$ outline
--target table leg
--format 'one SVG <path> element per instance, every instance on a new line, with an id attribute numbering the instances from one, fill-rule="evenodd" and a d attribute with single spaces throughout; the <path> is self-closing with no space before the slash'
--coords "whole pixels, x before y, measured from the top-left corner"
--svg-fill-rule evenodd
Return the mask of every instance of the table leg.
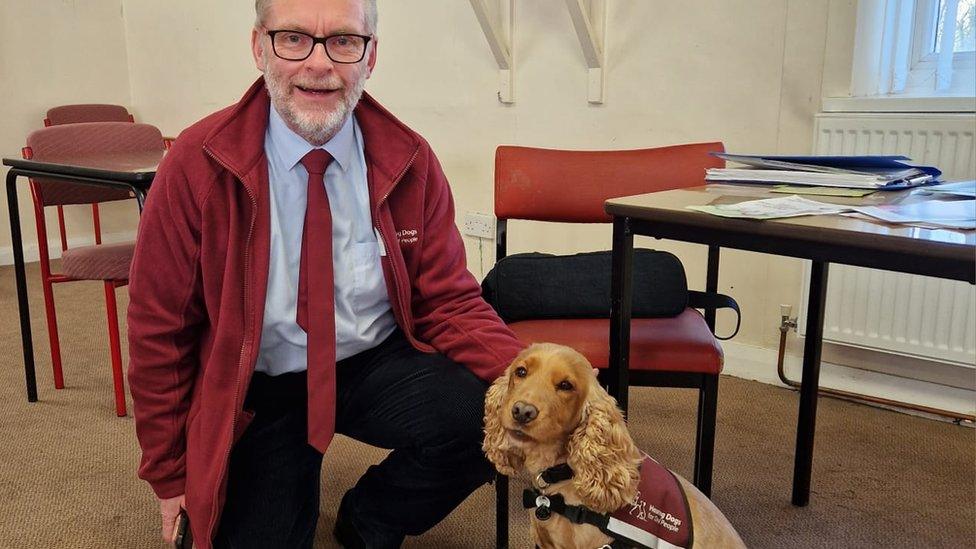
<path id="1" fill-rule="evenodd" d="M 715 294 L 718 290 L 718 273 L 720 254 L 720 246 L 709 245 L 708 250 L 705 292 Z M 709 328 L 713 334 L 715 333 L 716 313 L 716 308 L 706 308 L 704 312 L 704 317 Z"/>
<path id="2" fill-rule="evenodd" d="M 628 405 L 630 333 L 632 298 L 633 234 L 629 219 L 625 217 L 615 217 L 613 229 L 611 300 L 609 370 L 608 393 L 615 397 L 621 410 L 626 416 Z"/>
<path id="3" fill-rule="evenodd" d="M 34 402 L 38 401 L 32 338 L 23 249 L 16 184 L 17 172 L 12 169 L 7 172 L 6 183 L 8 206 L 8 215 L 10 220 L 12 245 L 14 257 L 16 284 L 20 321 L 28 402 Z"/>
<path id="4" fill-rule="evenodd" d="M 509 545 L 509 478 L 499 473 L 495 476 L 496 504 L 496 549 L 508 549 Z"/>
<path id="5" fill-rule="evenodd" d="M 806 506 L 809 502 L 817 402 L 818 397 L 824 312 L 828 274 L 828 262 L 812 261 L 807 312 L 806 335 L 804 343 L 803 365 L 795 455 L 792 503 L 796 506 Z"/>

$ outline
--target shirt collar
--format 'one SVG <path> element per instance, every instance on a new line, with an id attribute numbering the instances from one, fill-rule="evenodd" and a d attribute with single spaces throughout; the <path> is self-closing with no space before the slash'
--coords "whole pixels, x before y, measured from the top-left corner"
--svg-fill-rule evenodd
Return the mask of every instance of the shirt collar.
<path id="1" fill-rule="evenodd" d="M 268 128 L 271 144 L 275 152 L 289 170 L 293 169 L 307 153 L 315 148 L 302 137 L 289 128 L 272 104 L 270 108 L 269 124 Z M 350 115 L 335 136 L 319 148 L 326 150 L 344 172 L 351 164 L 355 135 L 353 130 L 354 122 L 354 117 Z"/>

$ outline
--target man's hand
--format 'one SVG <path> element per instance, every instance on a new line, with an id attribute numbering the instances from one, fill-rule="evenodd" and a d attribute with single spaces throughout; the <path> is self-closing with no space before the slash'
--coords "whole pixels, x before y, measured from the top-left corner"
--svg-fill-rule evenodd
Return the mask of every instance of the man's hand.
<path id="1" fill-rule="evenodd" d="M 181 495 L 176 497 L 159 500 L 161 517 L 161 533 L 163 540 L 169 543 L 174 543 L 176 534 L 177 520 L 181 509 L 185 508 L 185 495 Z"/>

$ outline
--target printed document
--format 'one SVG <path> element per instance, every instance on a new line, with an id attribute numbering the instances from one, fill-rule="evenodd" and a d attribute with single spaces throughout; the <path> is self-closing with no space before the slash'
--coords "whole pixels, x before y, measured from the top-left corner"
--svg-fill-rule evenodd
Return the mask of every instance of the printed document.
<path id="1" fill-rule="evenodd" d="M 822 215 L 837 214 L 851 211 L 850 207 L 810 200 L 796 195 L 785 197 L 747 201 L 734 204 L 695 206 L 686 206 L 690 209 L 722 217 L 757 219 L 767 219 L 784 218 L 811 215 Z"/>
<path id="2" fill-rule="evenodd" d="M 938 200 L 929 200 L 901 205 L 890 205 L 859 207 L 853 207 L 854 211 L 891 223 L 916 225 L 917 226 L 931 226 L 943 228 L 970 229 L 976 228 L 976 201 L 970 200 L 943 201 Z"/>

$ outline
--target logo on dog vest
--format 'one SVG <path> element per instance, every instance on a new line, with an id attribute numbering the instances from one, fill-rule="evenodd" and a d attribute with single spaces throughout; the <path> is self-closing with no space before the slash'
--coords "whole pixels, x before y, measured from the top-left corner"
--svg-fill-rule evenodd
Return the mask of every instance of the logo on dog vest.
<path id="1" fill-rule="evenodd" d="M 671 472 L 650 457 L 645 455 L 640 468 L 640 480 L 637 494 L 632 502 L 612 513 L 608 526 L 610 532 L 640 543 L 645 547 L 672 548 L 690 548 L 692 540 L 692 528 L 688 506 L 685 494 L 677 480 Z"/>

